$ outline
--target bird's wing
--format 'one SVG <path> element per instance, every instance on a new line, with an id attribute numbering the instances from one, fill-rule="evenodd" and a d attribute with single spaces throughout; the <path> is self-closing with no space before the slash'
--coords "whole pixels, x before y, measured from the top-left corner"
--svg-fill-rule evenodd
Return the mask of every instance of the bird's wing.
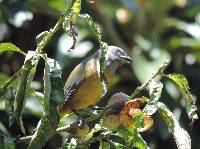
<path id="1" fill-rule="evenodd" d="M 96 68 L 97 66 L 96 62 L 98 57 L 98 51 L 91 56 L 89 57 L 77 66 L 76 67 L 71 73 L 66 83 L 64 88 L 65 92 L 65 101 L 67 101 L 71 99 L 71 98 L 75 91 L 76 92 L 83 82 L 85 80 L 93 74 L 97 72 Z"/>
<path id="2" fill-rule="evenodd" d="M 82 71 L 80 69 L 81 65 L 78 65 L 73 71 L 70 75 L 65 85 L 64 89 L 65 93 L 64 91 L 65 97 L 65 101 L 68 101 L 76 91 L 82 83 L 83 79 L 83 75 L 84 75 Z"/>

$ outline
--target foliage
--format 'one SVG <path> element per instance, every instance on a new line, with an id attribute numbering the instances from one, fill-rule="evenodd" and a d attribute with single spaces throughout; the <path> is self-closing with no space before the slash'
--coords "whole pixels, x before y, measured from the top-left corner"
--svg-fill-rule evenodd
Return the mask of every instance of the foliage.
<path id="1" fill-rule="evenodd" d="M 110 2 L 102 1 L 103 2 L 88 1 L 89 3 L 80 0 L 54 1 L 48 1 L 28 0 L 27 3 L 34 11 L 42 10 L 48 14 L 52 14 L 60 16 L 54 27 L 39 34 L 36 38 L 37 47 L 34 52 L 30 50 L 25 53 L 12 43 L 5 42 L 0 44 L 0 54 L 8 52 L 17 52 L 25 56 L 25 60 L 19 71 L 4 83 L 0 85 L 0 101 L 5 101 L 5 110 L 8 116 L 10 126 L 14 125 L 15 120 L 25 137 L 15 138 L 0 127 L 0 133 L 2 136 L 0 143 L 5 148 L 15 148 L 16 144 L 21 144 L 28 142 L 28 149 L 41 148 L 52 138 L 61 132 L 69 133 L 64 142 L 59 147 L 64 148 L 90 148 L 93 144 L 98 145 L 99 149 L 110 149 L 108 148 L 123 149 L 134 148 L 145 149 L 150 148 L 150 143 L 142 137 L 141 132 L 148 130 L 155 122 L 158 126 L 161 118 L 170 130 L 176 142 L 177 148 L 192 148 L 191 139 L 189 133 L 181 127 L 176 117 L 166 105 L 172 102 L 169 91 L 167 92 L 168 79 L 175 83 L 183 96 L 184 106 L 189 117 L 193 122 L 198 119 L 197 110 L 194 99 L 190 90 L 189 83 L 185 76 L 181 74 L 169 73 L 164 69 L 170 69 L 171 65 L 175 65 L 175 71 L 180 71 L 177 60 L 182 61 L 183 57 L 180 53 L 172 50 L 174 48 L 178 51 L 183 48 L 185 56 L 188 53 L 194 56 L 199 64 L 199 52 L 194 50 L 199 48 L 199 34 L 195 33 L 191 28 L 200 28 L 198 15 L 190 6 L 194 7 L 196 2 L 189 4 L 185 15 L 188 17 L 196 15 L 196 23 L 188 23 L 172 17 L 168 17 L 169 11 L 175 7 L 181 7 L 177 0 L 170 0 L 165 3 L 160 1 L 136 0 L 132 1 L 126 0 L 116 0 L 116 6 L 123 6 L 117 10 L 121 13 L 114 16 L 114 9 Z M 81 131 L 82 125 L 79 120 L 69 124 L 65 124 L 71 118 L 66 118 L 66 121 L 60 118 L 58 109 L 64 103 L 64 95 L 62 79 L 62 59 L 60 63 L 53 58 L 49 58 L 48 52 L 44 49 L 54 36 L 56 39 L 56 33 L 62 29 L 65 33 L 64 35 L 72 38 L 73 42 L 69 49 L 71 53 L 77 45 L 78 36 L 83 25 L 83 20 L 90 28 L 89 33 L 98 41 L 100 49 L 100 53 L 98 73 L 103 86 L 102 97 L 106 94 L 108 88 L 106 78 L 104 74 L 106 54 L 107 50 L 107 43 L 102 41 L 104 39 L 109 42 L 108 38 L 115 44 L 121 47 L 133 55 L 135 59 L 130 69 L 134 69 L 136 77 L 142 85 L 137 87 L 129 96 L 129 100 L 121 105 L 106 106 L 77 111 L 80 118 L 90 127 L 90 131 L 84 138 L 77 135 L 77 131 Z M 27 136 L 24 126 L 24 113 L 26 113 L 26 103 L 30 97 L 34 97 L 44 109 L 33 135 Z M 0 16 L 3 17 L 3 10 L 13 17 L 7 21 L 19 28 L 12 15 L 16 14 L 12 10 L 19 11 L 23 8 L 29 12 L 20 0 L 13 4 L 10 0 L 0 3 L 0 7 L 5 8 L 0 11 Z M 111 130 L 102 126 L 102 119 L 106 114 L 114 114 L 120 120 L 121 126 L 116 130 Z M 44 63 L 43 86 L 44 90 L 37 91 L 31 87 L 37 71 Z M 94 3 L 95 12 L 99 15 L 99 22 L 103 26 L 103 30 L 92 20 L 97 19 L 95 15 L 83 14 L 84 10 L 80 8 L 86 5 L 91 5 Z M 124 121 L 120 117 L 120 112 L 127 108 L 130 102 L 136 102 L 139 101 L 139 106 L 129 107 L 125 114 L 131 120 L 130 126 L 124 125 Z M 178 33 L 162 36 L 167 31 L 173 28 Z M 160 119 L 153 119 L 156 114 Z M 115 25 L 117 29 L 113 25 L 114 21 L 119 23 Z M 116 80 L 124 80 L 116 76 Z M 12 6 L 17 9 L 8 9 Z M 174 107 L 178 107 L 180 103 L 176 104 Z M 122 12 L 127 17 L 123 18 Z M 175 57 L 175 62 L 170 63 Z M 108 4 L 104 8 L 102 4 Z M 133 28 L 131 31 L 125 28 Z M 166 132 L 166 125 L 163 130 Z M 193 49 L 188 52 L 188 48 Z M 148 89 L 148 94 L 144 91 Z M 66 61 L 71 58 L 68 56 Z M 110 16 L 105 15 L 107 12 Z M 106 31 L 108 36 L 106 38 Z M 62 15 L 59 14 L 63 11 Z M 65 52 L 67 53 L 67 47 Z M 66 59 L 66 55 L 63 60 Z"/>

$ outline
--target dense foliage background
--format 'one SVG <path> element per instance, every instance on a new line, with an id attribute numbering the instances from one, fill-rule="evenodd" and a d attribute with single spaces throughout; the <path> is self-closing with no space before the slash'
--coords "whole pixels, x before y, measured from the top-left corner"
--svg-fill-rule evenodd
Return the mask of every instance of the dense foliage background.
<path id="1" fill-rule="evenodd" d="M 122 67 L 118 71 L 113 84 L 105 98 L 101 104 L 105 104 L 108 97 L 117 92 L 122 92 L 131 94 L 135 88 L 146 80 L 156 67 L 165 59 L 171 59 L 171 63 L 165 73 L 180 73 L 185 75 L 188 79 L 194 99 L 198 108 L 200 103 L 199 99 L 200 97 L 200 44 L 200 4 L 199 0 L 111 0 L 98 0 L 90 1 L 82 0 L 82 13 L 88 13 L 100 26 L 104 41 L 111 45 L 119 46 L 129 53 L 134 59 L 133 63 Z M 0 42 L 12 42 L 26 53 L 29 50 L 35 50 L 36 46 L 35 37 L 41 32 L 47 30 L 53 26 L 61 13 L 65 8 L 65 0 L 0 0 Z M 77 64 L 99 48 L 98 42 L 94 34 L 86 24 L 82 21 L 78 21 L 76 25 L 78 30 L 77 44 L 75 50 L 69 54 L 67 51 L 72 45 L 72 39 L 63 32 L 58 32 L 48 44 L 45 50 L 49 57 L 56 59 L 62 67 L 63 73 L 63 82 L 65 82 L 69 74 Z M 175 86 L 170 81 L 163 79 L 165 83 L 164 90 L 161 101 L 167 104 L 174 113 L 182 126 L 188 130 L 192 140 L 192 149 L 198 149 L 200 145 L 199 139 L 200 137 L 200 122 L 199 120 L 191 125 L 186 113 L 182 106 L 181 100 L 182 96 Z M 176 148 L 173 137 L 166 128 L 167 128 L 161 119 L 154 115 L 155 122 L 153 128 L 142 134 L 145 139 L 151 148 L 164 148 Z M 0 53 L 0 86 L 14 73 L 23 65 L 24 57 L 19 54 L 8 52 Z M 42 114 L 42 108 L 37 100 L 30 98 L 27 102 L 24 117 L 24 122 L 26 130 L 31 134 Z M 21 133 L 17 126 L 8 127 L 8 118 L 5 112 L 4 101 L 0 100 L 0 133 L 10 135 L 15 137 Z M 43 89 L 42 83 L 43 71 L 43 66 L 39 66 L 31 87 L 39 91 Z M 56 134 L 48 143 L 44 148 L 57 148 L 61 143 L 62 136 Z M 18 147 L 23 148 L 23 146 Z"/>

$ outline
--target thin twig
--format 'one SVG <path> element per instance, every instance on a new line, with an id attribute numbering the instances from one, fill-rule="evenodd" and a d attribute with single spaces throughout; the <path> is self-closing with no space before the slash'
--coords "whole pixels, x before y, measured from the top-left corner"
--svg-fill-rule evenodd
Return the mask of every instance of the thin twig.
<path id="1" fill-rule="evenodd" d="M 57 134 L 59 132 L 69 132 L 69 129 L 70 131 L 73 127 L 74 128 L 78 127 L 79 121 L 77 121 L 73 123 L 68 126 L 61 127 L 56 130 Z M 19 138 L 15 138 L 14 140 L 16 143 L 29 142 L 33 136 L 31 135 L 29 136 L 27 136 Z M 99 119 L 101 115 L 96 115 L 98 116 L 93 116 L 86 119 L 85 122 L 87 124 Z"/>
<path id="2" fill-rule="evenodd" d="M 80 146 L 93 143 L 94 142 L 101 140 L 108 137 L 108 135 L 112 133 L 113 132 L 109 132 L 106 134 L 101 134 L 96 137 L 93 137 L 89 139 L 84 141 L 85 142 L 79 142 L 81 143 L 77 145 Z"/>
<path id="3" fill-rule="evenodd" d="M 158 75 L 162 75 L 163 72 L 169 64 L 170 61 L 164 60 L 163 62 L 158 68 L 155 72 L 153 72 L 149 79 L 143 84 L 142 85 L 137 87 L 135 90 L 129 97 L 131 99 L 137 95 L 148 86 L 151 81 L 152 80 L 158 76 Z"/>
<path id="4" fill-rule="evenodd" d="M 79 122 L 78 121 L 73 123 L 69 126 L 66 126 L 58 128 L 56 131 L 57 132 L 68 132 L 69 130 L 78 126 Z M 98 120 L 100 117 L 100 115 L 96 115 L 98 116 L 93 116 L 86 119 L 85 120 L 86 125 L 87 124 L 92 122 L 93 121 Z"/>

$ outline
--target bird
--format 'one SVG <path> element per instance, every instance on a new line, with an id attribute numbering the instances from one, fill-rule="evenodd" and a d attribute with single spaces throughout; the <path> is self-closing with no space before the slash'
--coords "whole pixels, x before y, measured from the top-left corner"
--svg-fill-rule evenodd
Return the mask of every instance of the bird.
<path id="1" fill-rule="evenodd" d="M 64 90 L 65 100 L 59 110 L 60 116 L 63 117 L 70 114 L 71 112 L 76 111 L 82 109 L 86 109 L 90 106 L 94 105 L 101 99 L 101 95 L 103 88 L 103 87 L 98 75 L 99 60 L 100 54 L 100 49 L 99 49 L 92 55 L 78 64 L 70 74 L 64 86 Z M 132 59 L 124 50 L 116 46 L 108 46 L 105 57 L 105 66 L 104 73 L 107 80 L 108 88 L 111 84 L 114 76 L 117 69 L 124 64 L 129 63 L 131 63 Z"/>

